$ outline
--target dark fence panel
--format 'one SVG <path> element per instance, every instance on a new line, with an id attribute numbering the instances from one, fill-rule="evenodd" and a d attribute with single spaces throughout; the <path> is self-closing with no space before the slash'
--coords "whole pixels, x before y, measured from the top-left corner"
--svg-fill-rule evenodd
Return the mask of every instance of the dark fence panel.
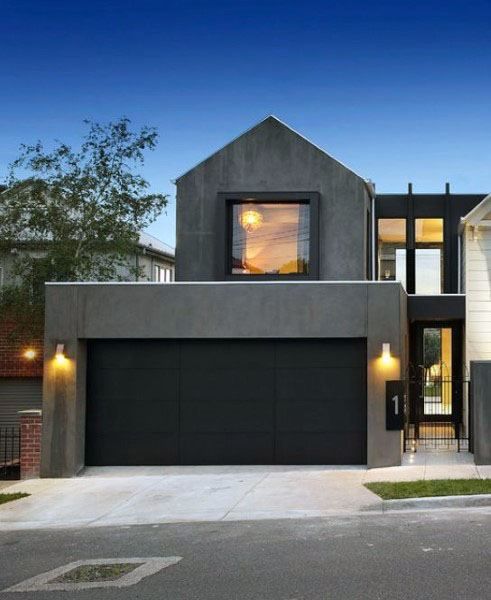
<path id="1" fill-rule="evenodd" d="M 429 380 L 425 379 L 417 380 L 405 380 L 405 410 L 404 447 L 405 451 L 416 451 L 420 449 L 467 451 L 472 451 L 471 418 L 472 410 L 472 397 L 470 381 L 444 378 Z"/>
<path id="2" fill-rule="evenodd" d="M 14 480 L 20 478 L 20 430 L 19 426 L 10 426 L 8 427 L 0 427 L 0 480 Z"/>

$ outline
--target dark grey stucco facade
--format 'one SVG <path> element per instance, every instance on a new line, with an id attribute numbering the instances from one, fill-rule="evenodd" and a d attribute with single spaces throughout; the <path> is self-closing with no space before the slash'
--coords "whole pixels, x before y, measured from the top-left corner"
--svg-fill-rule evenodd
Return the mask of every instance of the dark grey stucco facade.
<path id="1" fill-rule="evenodd" d="M 237 341 L 255 340 L 288 342 L 324 340 L 332 349 L 350 340 L 362 349 L 363 363 L 359 375 L 363 406 L 363 430 L 357 439 L 364 439 L 364 460 L 371 468 L 401 464 L 402 432 L 386 430 L 385 381 L 399 379 L 407 361 L 407 296 L 399 282 L 368 282 L 371 187 L 365 180 L 271 116 L 177 179 L 177 222 L 176 283 L 168 284 L 47 284 L 43 410 L 42 476 L 61 477 L 77 475 L 87 462 L 87 405 L 97 409 L 112 389 L 99 396 L 90 379 L 91 351 L 95 343 L 123 341 L 128 349 L 125 361 L 142 341 L 156 340 L 164 346 L 196 340 Z M 279 281 L 264 277 L 262 281 L 231 281 L 225 269 L 226 233 L 224 200 L 228 197 L 283 197 L 301 194 L 316 201 L 316 235 L 311 238 L 318 257 L 314 280 Z M 332 400 L 339 416 L 346 405 L 345 440 L 349 439 L 349 411 L 357 410 L 350 404 L 341 384 Z M 314 405 L 330 421 L 315 388 L 295 400 L 297 405 L 305 400 L 305 415 Z M 145 411 L 150 405 L 145 384 L 134 393 L 132 410 Z M 66 361 L 61 365 L 54 359 L 55 347 L 64 343 Z M 382 345 L 389 342 L 392 358 L 387 362 L 381 361 Z M 309 423 L 299 423 L 298 428 L 313 432 L 315 418 L 311 414 Z M 232 402 L 238 394 L 232 382 L 225 394 Z M 110 377 L 103 380 L 102 387 L 114 386 Z M 324 365 L 324 373 L 343 373 Z M 177 387 L 182 387 L 183 371 L 179 371 Z M 91 428 L 98 417 L 91 414 Z M 303 375 L 309 371 L 309 365 L 303 365 Z M 164 435 L 182 435 L 178 430 Z M 203 399 L 211 399 L 203 389 Z M 110 425 L 111 415 L 103 416 Z M 126 390 L 119 390 L 122 399 Z M 230 428 L 230 420 L 223 427 Z"/>
<path id="2" fill-rule="evenodd" d="M 367 279 L 367 220 L 370 208 L 369 185 L 362 178 L 294 131 L 273 117 L 269 117 L 188 172 L 177 179 L 177 208 L 176 281 L 211 281 L 224 279 L 223 264 L 224 213 L 223 194 L 243 193 L 245 197 L 256 193 L 315 192 L 319 193 L 319 279 L 328 281 L 339 280 L 354 281 Z"/>
<path id="3" fill-rule="evenodd" d="M 398 379 L 405 357 L 405 334 L 406 296 L 399 283 L 274 282 L 256 283 L 232 282 L 228 283 L 124 284 L 52 284 L 47 286 L 47 300 L 44 391 L 44 414 L 42 475 L 49 477 L 74 476 L 85 464 L 86 350 L 91 340 L 106 339 L 172 339 L 323 338 L 331 339 L 366 338 L 367 358 L 367 458 L 368 466 L 389 466 L 399 464 L 401 455 L 401 432 L 387 431 L 385 425 L 385 379 Z M 67 362 L 61 369 L 53 358 L 56 346 L 60 342 L 65 344 Z M 380 358 L 382 345 L 390 342 L 393 359 L 389 365 L 383 364 Z"/>

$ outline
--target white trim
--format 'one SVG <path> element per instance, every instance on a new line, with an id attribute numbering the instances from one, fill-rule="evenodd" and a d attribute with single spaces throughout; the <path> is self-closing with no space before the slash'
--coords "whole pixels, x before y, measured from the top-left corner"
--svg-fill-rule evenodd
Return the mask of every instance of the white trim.
<path id="1" fill-rule="evenodd" d="M 330 281 L 312 280 L 275 280 L 261 281 L 232 280 L 228 281 L 174 281 L 166 283 L 147 281 L 101 282 L 45 282 L 46 286 L 70 285 L 83 286 L 95 285 L 96 286 L 125 286 L 129 285 L 133 286 L 142 285 L 164 285 L 168 286 L 169 284 L 176 285 L 241 285 L 245 284 L 264 285 L 281 285 L 302 284 L 313 285 L 317 284 L 334 285 L 342 284 L 379 285 L 403 285 L 398 281 L 382 281 L 360 280 L 334 280 Z M 436 294 L 436 296 L 450 296 L 459 294 Z"/>
<path id="2" fill-rule="evenodd" d="M 473 208 L 468 214 L 461 218 L 461 223 L 470 225 L 475 226 L 479 224 L 487 213 L 491 211 L 491 194 L 486 195 L 482 201 Z"/>
<path id="3" fill-rule="evenodd" d="M 419 294 L 413 293 L 415 294 L 408 294 L 408 296 L 421 298 L 428 297 L 449 297 L 456 296 L 454 297 L 464 296 L 467 294 L 463 293 L 451 293 L 431 294 Z"/>
<path id="4" fill-rule="evenodd" d="M 371 265 L 372 273 L 372 281 L 376 281 L 376 269 L 378 257 L 376 254 L 378 253 L 378 240 L 375 240 L 376 230 L 376 225 L 375 196 L 372 196 L 371 201 L 372 208 L 371 212 L 372 248 L 371 250 L 372 254 L 372 267 Z"/>
<path id="5" fill-rule="evenodd" d="M 462 238 L 460 233 L 457 238 L 458 242 L 458 255 L 457 259 L 458 283 L 458 293 L 461 293 L 462 289 L 461 272 L 461 262 L 462 242 Z"/>

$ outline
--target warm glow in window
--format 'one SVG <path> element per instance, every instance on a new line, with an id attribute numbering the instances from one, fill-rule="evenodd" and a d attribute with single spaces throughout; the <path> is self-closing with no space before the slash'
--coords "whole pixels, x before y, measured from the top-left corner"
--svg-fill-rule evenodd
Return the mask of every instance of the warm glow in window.
<path id="1" fill-rule="evenodd" d="M 294 274 L 309 275 L 309 244 L 310 240 L 309 221 L 309 203 L 278 202 L 273 203 L 243 202 L 234 204 L 232 208 L 232 261 L 231 270 L 232 274 L 257 275 L 289 275 Z"/>
<path id="2" fill-rule="evenodd" d="M 406 287 L 406 220 L 402 218 L 389 219 L 383 218 L 378 220 L 378 279 L 384 281 L 399 281 Z"/>

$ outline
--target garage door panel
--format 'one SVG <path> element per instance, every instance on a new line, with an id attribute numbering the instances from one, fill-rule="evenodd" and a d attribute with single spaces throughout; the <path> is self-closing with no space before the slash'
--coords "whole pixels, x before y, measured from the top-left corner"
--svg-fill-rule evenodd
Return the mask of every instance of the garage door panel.
<path id="1" fill-rule="evenodd" d="M 86 459 L 87 465 L 214 464 L 366 464 L 366 340 L 206 340 L 98 341 L 89 343 Z"/>
<path id="2" fill-rule="evenodd" d="M 278 433 L 276 441 L 276 449 L 277 463 L 282 464 L 366 464 L 366 437 L 357 433 L 343 432 L 319 433 L 311 432 L 305 433 L 300 432 L 296 433 Z"/>
<path id="3" fill-rule="evenodd" d="M 232 369 L 236 368 L 251 369 L 274 368 L 275 364 L 275 352 L 273 344 L 266 344 L 260 340 L 241 340 L 238 344 L 237 340 L 202 340 L 192 341 L 188 340 L 181 345 L 181 364 L 184 369 L 192 369 L 215 368 L 219 365 L 221 369 Z"/>
<path id="4" fill-rule="evenodd" d="M 163 368 L 155 369 L 142 369 L 130 368 L 126 369 L 116 368 L 109 368 L 107 369 L 98 369 L 94 372 L 92 383 L 98 394 L 102 396 L 106 395 L 117 396 L 133 396 L 143 399 L 151 397 L 159 397 L 173 395 L 177 398 L 178 387 L 179 383 L 179 370 Z"/>
<path id="5" fill-rule="evenodd" d="M 139 369 L 150 369 L 155 368 L 160 369 L 164 367 L 179 368 L 179 342 L 175 340 L 166 340 L 164 345 L 161 340 L 108 340 L 92 343 L 89 348 L 89 359 L 100 368 Z"/>
<path id="6" fill-rule="evenodd" d="M 277 430 L 281 432 L 330 432 L 334 431 L 363 432 L 366 428 L 366 414 L 362 407 L 357 407 L 350 403 L 342 403 L 335 400 L 328 400 L 324 402 L 313 400 L 292 400 L 278 403 L 276 408 Z"/>
<path id="7" fill-rule="evenodd" d="M 181 374 L 181 401 L 185 402 L 191 400 L 205 403 L 212 399 L 221 399 L 225 402 L 232 401 L 247 401 L 251 399 L 262 400 L 266 402 L 272 402 L 274 397 L 275 375 L 274 370 L 233 369 L 192 369 L 183 368 Z"/>
<path id="8" fill-rule="evenodd" d="M 7 427 L 17 426 L 19 423 L 19 411 L 23 410 L 42 409 L 42 378 L 14 378 L 0 377 L 0 426 Z"/>
<path id="9" fill-rule="evenodd" d="M 94 396 L 93 407 L 88 418 L 90 430 L 97 434 L 105 432 L 119 432 L 124 433 L 152 431 L 160 431 L 164 432 L 177 431 L 178 427 L 179 409 L 177 398 L 173 400 L 156 397 L 149 397 L 143 403 L 141 397 L 126 396 L 122 397 L 108 397 Z"/>
<path id="10" fill-rule="evenodd" d="M 86 450 L 86 463 L 91 466 L 118 465 L 140 466 L 145 465 L 174 465 L 178 463 L 178 433 L 152 432 L 122 432 L 118 434 L 107 433 L 98 435 L 96 444 L 90 444 Z"/>
<path id="11" fill-rule="evenodd" d="M 263 433 L 248 433 L 214 433 L 182 434 L 180 448 L 181 463 L 186 465 L 241 464 L 271 464 L 275 462 L 274 451 L 274 436 Z"/>
<path id="12" fill-rule="evenodd" d="M 274 428 L 274 406 L 272 402 L 266 403 L 262 400 L 252 398 L 246 401 L 240 401 L 232 400 L 228 401 L 210 400 L 208 402 L 196 401 L 182 402 L 180 412 L 181 432 L 245 432 L 272 432 Z"/>
<path id="13" fill-rule="evenodd" d="M 289 339 L 276 341 L 276 364 L 278 368 L 318 367 L 341 368 L 351 367 L 358 368 L 365 368 L 364 340 L 343 339 L 293 340 Z"/>
<path id="14" fill-rule="evenodd" d="M 360 395 L 364 396 L 365 388 L 363 375 L 359 369 L 349 368 L 344 369 L 328 368 L 305 368 L 301 369 L 277 369 L 277 396 L 279 400 L 287 400 L 296 398 L 325 400 L 329 399 L 344 400 L 356 400 Z"/>

